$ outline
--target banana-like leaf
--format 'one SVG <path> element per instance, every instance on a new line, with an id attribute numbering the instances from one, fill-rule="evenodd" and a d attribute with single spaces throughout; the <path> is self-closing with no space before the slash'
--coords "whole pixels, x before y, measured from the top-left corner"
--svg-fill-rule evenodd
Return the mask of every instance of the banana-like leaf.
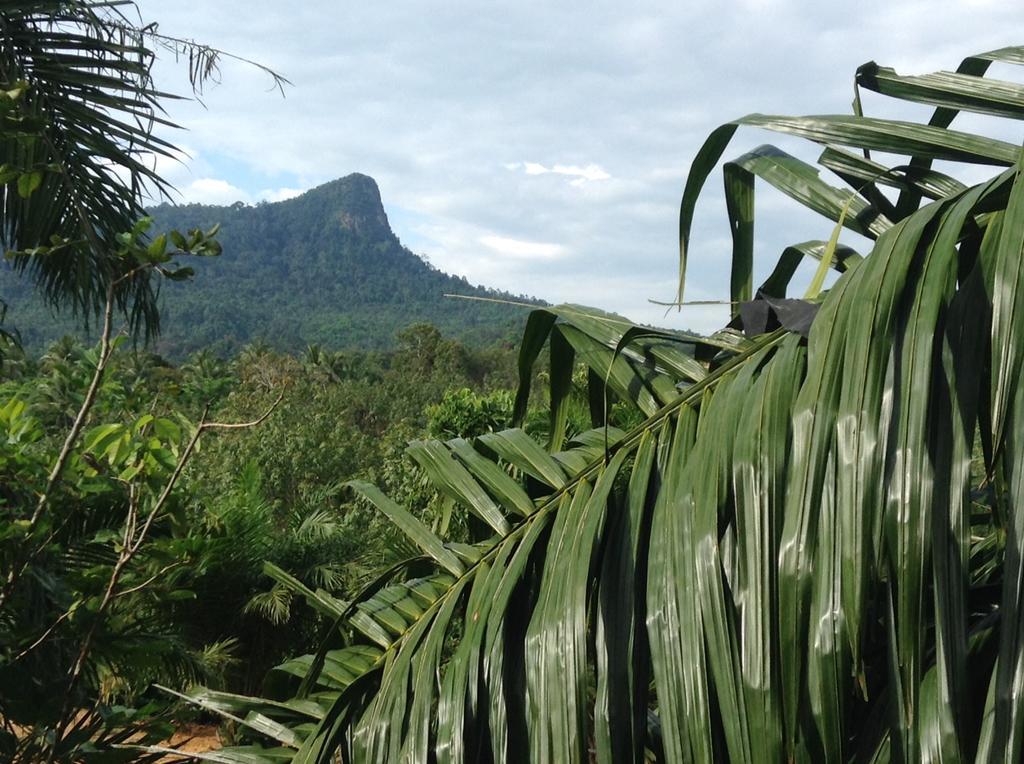
<path id="1" fill-rule="evenodd" d="M 966 188 L 962 183 L 947 175 L 934 170 L 905 165 L 889 168 L 877 162 L 841 149 L 829 146 L 823 151 L 818 160 L 820 164 L 838 175 L 854 188 L 862 188 L 866 186 L 883 185 L 905 191 L 914 191 L 927 198 L 935 200 L 961 192 Z M 893 208 L 893 215 L 897 214 Z"/>
<path id="2" fill-rule="evenodd" d="M 285 747 L 271 748 L 266 748 L 256 745 L 250 746 L 234 746 L 220 750 L 185 754 L 175 749 L 159 746 L 127 746 L 127 748 L 146 752 L 164 754 L 171 760 L 181 760 L 183 756 L 194 760 L 210 762 L 217 764 L 285 764 L 292 761 L 295 753 L 294 749 Z"/>
<path id="3" fill-rule="evenodd" d="M 483 434 L 478 441 L 524 473 L 555 489 L 563 487 L 566 482 L 566 477 L 558 462 L 525 433 L 521 430 L 508 430 L 500 432 Z"/>
<path id="4" fill-rule="evenodd" d="M 757 290 L 758 295 L 769 297 L 784 298 L 787 294 L 787 289 L 796 270 L 805 257 L 820 261 L 829 250 L 829 242 L 816 240 L 804 242 L 787 247 L 780 256 L 773 271 Z M 849 267 L 862 259 L 856 251 L 843 245 L 837 245 L 831 252 L 829 266 L 840 273 L 845 272 Z"/>
<path id="5" fill-rule="evenodd" d="M 531 515 L 535 508 L 529 496 L 520 484 L 514 480 L 496 464 L 482 455 L 465 439 L 455 439 L 447 442 L 447 446 L 482 484 L 501 502 L 502 506 L 511 510 L 520 515 L 525 516 Z M 558 479 L 558 475 L 548 465 L 547 469 Z"/>
<path id="6" fill-rule="evenodd" d="M 316 675 L 316 684 L 326 690 L 344 690 L 358 677 L 364 674 L 380 658 L 381 650 L 375 646 L 367 645 L 353 645 L 342 649 L 326 651 L 322 665 Z M 291 659 L 276 667 L 274 671 L 292 675 L 301 678 L 306 678 L 316 661 L 315 656 L 307 655 Z"/>
<path id="7" fill-rule="evenodd" d="M 263 566 L 263 572 L 284 587 L 304 597 L 309 605 L 328 617 L 335 618 L 341 615 L 345 610 L 345 604 L 339 601 L 326 592 L 321 590 L 314 591 L 307 586 L 294 576 L 273 563 L 265 562 Z"/>
<path id="8" fill-rule="evenodd" d="M 498 506 L 459 461 L 439 442 L 417 441 L 410 444 L 407 451 L 426 473 L 442 490 L 454 499 L 461 502 L 499 533 L 506 533 L 508 529 L 507 521 Z"/>

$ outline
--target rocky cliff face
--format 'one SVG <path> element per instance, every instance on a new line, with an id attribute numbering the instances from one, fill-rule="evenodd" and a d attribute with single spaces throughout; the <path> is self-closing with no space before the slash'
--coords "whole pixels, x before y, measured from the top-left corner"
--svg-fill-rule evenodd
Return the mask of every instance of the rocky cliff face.
<path id="1" fill-rule="evenodd" d="M 353 173 L 310 190 L 297 197 L 278 203 L 284 209 L 306 207 L 304 217 L 311 213 L 316 215 L 324 222 L 335 220 L 344 228 L 360 236 L 375 240 L 385 240 L 394 238 L 383 204 L 378 186 L 372 177 L 359 173 Z"/>

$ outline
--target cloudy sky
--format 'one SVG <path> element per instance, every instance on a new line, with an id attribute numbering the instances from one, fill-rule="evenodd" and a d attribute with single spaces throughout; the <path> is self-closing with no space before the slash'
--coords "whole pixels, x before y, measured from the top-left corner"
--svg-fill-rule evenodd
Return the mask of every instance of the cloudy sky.
<path id="1" fill-rule="evenodd" d="M 160 165 L 185 201 L 224 203 L 280 200 L 356 170 L 377 179 L 392 226 L 404 244 L 440 268 L 485 285 L 550 300 L 590 304 L 662 325 L 711 330 L 723 324 L 723 308 L 692 306 L 670 315 L 648 301 L 672 299 L 676 282 L 678 202 L 688 166 L 705 136 L 720 123 L 751 112 L 809 114 L 849 112 L 854 69 L 870 59 L 906 74 L 954 68 L 965 55 L 1024 42 L 1023 18 L 1013 2 L 864 1 L 842 6 L 805 0 L 634 2 L 397 2 L 217 0 L 140 0 L 142 16 L 166 34 L 196 39 L 267 65 L 292 80 L 283 99 L 266 75 L 250 66 L 224 60 L 220 84 L 207 87 L 202 103 L 172 103 L 169 115 L 186 129 L 172 137 L 190 156 L 183 164 Z M 700 300 L 727 299 L 729 244 L 719 178 L 716 174 L 699 209 L 686 298 Z M 767 272 L 783 244 L 828 236 L 832 227 L 766 192 L 758 197 L 760 272 Z M 813 160 L 818 153 L 753 130 L 739 131 L 731 156 L 768 141 Z M 187 91 L 182 68 L 168 55 L 158 68 L 159 85 L 176 92 Z M 866 98 L 865 110 L 875 116 L 904 116 L 881 98 Z"/>

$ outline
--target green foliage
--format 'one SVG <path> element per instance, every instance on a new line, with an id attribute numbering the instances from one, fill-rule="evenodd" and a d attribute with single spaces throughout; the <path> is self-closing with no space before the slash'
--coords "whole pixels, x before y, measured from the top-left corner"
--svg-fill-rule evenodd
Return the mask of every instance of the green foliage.
<path id="1" fill-rule="evenodd" d="M 428 324 L 408 327 L 392 353 L 333 351 L 314 343 L 300 360 L 251 343 L 230 363 L 202 353 L 178 370 L 149 354 L 119 355 L 111 321 L 116 305 L 152 327 L 150 275 L 187 279 L 175 257 L 218 253 L 210 220 L 188 235 L 149 236 L 134 193 L 114 170 L 134 171 L 132 150 L 155 150 L 148 131 L 111 123 L 114 113 L 153 116 L 145 31 L 124 26 L 113 3 L 69 2 L 3 8 L 2 70 L 16 75 L 0 89 L 4 238 L 52 297 L 105 311 L 95 351 L 64 340 L 38 361 L 5 346 L 0 393 L 0 751 L 10 761 L 153 759 L 168 731 L 150 686 L 233 720 L 253 742 L 212 757 L 236 762 L 419 761 L 1019 761 L 1024 755 L 1024 384 L 1024 156 L 1018 146 L 948 128 L 959 111 L 1024 118 L 1024 87 L 984 78 L 990 63 L 1024 64 L 1024 47 L 968 57 L 954 73 L 906 77 L 871 63 L 857 71 L 857 87 L 936 108 L 926 125 L 855 115 L 802 117 L 751 115 L 714 130 L 696 156 L 682 196 L 680 302 L 694 212 L 705 183 L 740 125 L 773 130 L 826 146 L 818 161 L 847 186 L 828 186 L 810 163 L 765 146 L 723 165 L 732 244 L 732 325 L 708 338 L 635 326 L 617 316 L 569 304 L 532 311 L 519 349 L 519 392 L 510 393 L 508 353 L 472 351 Z M 374 338 L 407 324 L 418 295 L 370 180 L 353 176 L 286 204 L 218 211 L 229 226 L 284 255 L 256 258 L 230 280 L 234 299 L 258 298 L 264 285 L 288 283 L 313 309 L 265 300 L 261 308 L 317 320 L 279 335 L 288 343 L 337 339 L 350 325 Z M 754 289 L 754 191 L 757 178 L 826 218 L 830 234 L 785 248 L 761 288 Z M 932 168 L 934 160 L 1003 168 L 972 186 Z M 821 263 L 803 301 L 784 299 L 804 257 Z M 846 228 L 875 241 L 865 257 L 838 242 Z M 80 143 L 89 129 L 100 129 L 98 171 Z M 292 226 L 308 235 L 301 261 L 283 238 Z M 363 318 L 317 310 L 346 296 Z M 324 274 L 355 273 L 356 299 Z M 546 411 L 531 410 L 541 376 L 547 387 Z M 910 158 L 889 168 L 870 154 Z M 449 283 L 429 269 L 420 285 Z M 841 274 L 825 291 L 827 267 Z M 220 333 L 228 316 L 210 314 Z"/>
<path id="2" fill-rule="evenodd" d="M 114 313 L 126 315 L 129 330 L 151 337 L 159 330 L 154 276 L 173 282 L 189 279 L 194 270 L 177 265 L 178 257 L 217 255 L 216 227 L 151 236 L 142 205 L 145 191 L 160 193 L 167 186 L 153 168 L 153 156 L 174 157 L 175 146 L 153 135 L 155 126 L 174 126 L 164 118 L 163 102 L 171 96 L 155 89 L 149 76 L 156 44 L 189 56 L 193 86 L 216 71 L 217 50 L 157 34 L 155 25 L 134 24 L 125 14 L 133 2 L 59 1 L 0 5 L 0 204 L 3 208 L 0 243 L 15 273 L 27 272 L 49 306 L 67 309 L 85 321 L 100 318 L 98 348 L 84 353 L 69 342 L 37 365 L 27 359 L 4 329 L 0 394 L 0 755 L 6 761 L 153 760 L 155 756 L 130 747 L 165 739 L 170 731 L 153 703 L 127 708 L 117 702 L 137 703 L 152 682 L 215 681 L 230 662 L 231 639 L 192 649 L 171 617 L 174 603 L 195 596 L 183 583 L 196 559 L 189 538 L 177 532 L 187 518 L 174 489 L 203 432 L 228 425 L 162 411 L 150 397 L 148 411 L 139 406 L 152 364 L 127 364 L 117 382 L 107 376 L 123 336 L 114 334 Z"/>
<path id="3" fill-rule="evenodd" d="M 428 423 L 427 431 L 434 438 L 451 438 L 455 437 L 468 438 L 491 432 L 508 428 L 511 424 L 513 409 L 513 395 L 507 391 L 497 391 L 487 395 L 480 395 L 467 388 L 460 388 L 446 392 L 440 403 L 429 406 L 427 410 Z"/>
<path id="4" fill-rule="evenodd" d="M 512 385 L 512 355 L 505 348 L 474 350 L 441 336 L 434 327 L 419 324 L 400 334 L 400 350 L 385 352 L 328 351 L 312 345 L 300 360 L 260 346 L 249 346 L 227 365 L 204 353 L 193 357 L 164 382 L 176 390 L 227 389 L 229 394 L 213 400 L 209 415 L 222 420 L 247 420 L 284 394 L 272 417 L 256 428 L 212 436 L 184 477 L 190 508 L 187 532 L 203 560 L 193 585 L 197 600 L 180 605 L 176 616 L 196 645 L 234 637 L 241 660 L 227 680 L 234 690 L 257 691 L 267 670 L 293 652 L 296 643 L 314 646 L 325 625 L 320 614 L 304 605 L 304 598 L 265 576 L 264 563 L 269 561 L 306 586 L 342 600 L 352 597 L 374 572 L 414 550 L 394 528 L 343 488 L 347 480 L 362 478 L 381 482 L 434 528 L 442 525 L 461 538 L 466 535 L 465 522 L 405 457 L 405 441 L 425 434 L 427 405 L 441 398 L 449 385 L 463 385 L 497 397 L 510 393 L 492 392 L 494 385 Z M 203 397 L 191 397 L 190 410 L 202 409 Z"/>
<path id="5" fill-rule="evenodd" d="M 752 115 L 715 130 L 696 156 L 684 191 L 680 219 L 683 266 L 688 258 L 694 209 L 706 180 L 740 124 L 778 131 L 826 145 L 819 161 L 849 186 L 841 190 L 826 184 L 812 165 L 766 146 L 725 165 L 727 210 L 733 234 L 734 326 L 705 339 L 635 326 L 615 316 L 570 305 L 533 312 L 520 349 L 521 383 L 513 417 L 527 421 L 534 365 L 546 343 L 550 350 L 548 451 L 519 429 L 413 444 L 409 450 L 435 487 L 490 529 L 468 543 L 434 536 L 374 495 L 428 559 L 418 570 L 395 569 L 354 601 L 333 626 L 347 644 L 289 661 L 276 672 L 294 676 L 289 703 L 312 702 L 301 724 L 258 699 L 236 702 L 236 713 L 260 709 L 294 734 L 271 734 L 278 749 L 249 748 L 244 761 L 421 761 L 610 762 L 633 761 L 1019 761 L 1024 753 L 1024 663 L 1022 479 L 1024 475 L 1024 334 L 1024 160 L 1019 146 L 947 128 L 959 110 L 1018 119 L 1024 116 L 1024 87 L 983 77 L 991 63 L 1023 64 L 1024 48 L 1011 48 L 967 58 L 956 72 L 905 78 L 871 63 L 858 70 L 857 87 L 937 107 L 927 126 L 864 116 L 849 116 L 781 117 Z M 759 179 L 827 218 L 822 231 L 851 228 L 875 240 L 864 257 L 824 237 L 785 248 L 761 289 L 753 289 L 754 180 Z M 591 417 L 603 425 L 612 393 L 643 418 L 626 432 L 610 426 L 568 436 L 574 368 L 586 364 Z M 784 301 L 799 260 L 818 257 L 841 274 L 825 293 L 814 283 L 806 301 Z M 996 167 L 990 180 L 968 186 L 932 168 L 934 160 Z M 909 156 L 909 163 L 887 167 L 867 153 Z M 793 316 L 814 314 L 809 329 Z M 252 737 L 267 736 L 250 718 Z"/>
<path id="6" fill-rule="evenodd" d="M 90 738 L 80 736 L 83 728 L 100 737 L 110 734 L 109 722 L 133 717 L 117 711 L 111 703 L 134 699 L 154 680 L 181 682 L 215 680 L 216 673 L 202 655 L 184 643 L 169 616 L 169 604 L 193 594 L 182 585 L 189 556 L 186 543 L 166 530 L 180 506 L 162 497 L 183 454 L 183 447 L 194 427 L 185 420 L 147 414 L 87 427 L 70 454 L 55 484 L 48 477 L 61 449 L 60 429 L 50 429 L 47 419 L 64 419 L 64 409 L 47 407 L 51 401 L 45 393 L 35 405 L 29 381 L 12 395 L 6 390 L 0 410 L 0 529 L 0 568 L 4 571 L 0 609 L 0 718 L 25 730 L 24 736 L 5 740 L 3 751 L 12 760 L 33 759 L 51 734 L 61 740 L 56 758 L 68 757 Z M 104 720 L 79 719 L 71 728 L 69 715 L 98 703 Z M 88 354 L 77 363 L 88 365 Z"/>
<path id="7" fill-rule="evenodd" d="M 168 187 L 153 168 L 152 156 L 175 157 L 177 148 L 152 133 L 157 126 L 171 127 L 162 104 L 169 97 L 155 88 L 150 75 L 156 45 L 183 51 L 199 64 L 190 73 L 196 85 L 213 72 L 218 52 L 194 43 L 159 36 L 154 27 L 136 25 L 126 16 L 131 3 L 94 0 L 48 0 L 30 3 L 5 3 L 0 11 L 0 206 L 3 210 L 0 243 L 16 273 L 28 273 L 50 307 L 68 309 L 85 319 L 98 317 L 113 284 L 117 305 L 137 328 L 151 335 L 158 329 L 157 294 L 150 281 L 152 269 L 139 269 L 118 254 L 119 238 L 143 217 L 142 189 L 159 194 Z M 154 241 L 154 255 L 162 254 L 163 244 Z M 175 248 L 189 249 L 185 242 L 175 242 Z"/>
<path id="8" fill-rule="evenodd" d="M 180 692 L 198 680 L 223 691 L 259 692 L 266 673 L 300 646 L 313 651 L 329 623 L 321 605 L 354 598 L 376 571 L 417 552 L 402 534 L 348 491 L 344 483 L 358 477 L 380 481 L 408 501 L 416 515 L 431 526 L 468 539 L 467 520 L 406 460 L 404 441 L 426 433 L 428 403 L 440 399 L 449 383 L 487 399 L 511 401 L 511 393 L 491 386 L 511 383 L 512 356 L 506 349 L 473 351 L 421 324 L 403 334 L 402 349 L 385 353 L 337 353 L 311 347 L 301 361 L 254 345 L 227 363 L 202 352 L 178 368 L 151 354 L 120 351 L 107 356 L 87 421 L 36 525 L 31 520 L 64 437 L 79 416 L 104 354 L 101 348 L 87 349 L 67 337 L 36 359 L 19 352 L 7 357 L 0 373 L 0 558 L 5 572 L 26 564 L 0 607 L 0 687 L 18 689 L 0 693 L 0 718 L 32 732 L 10 740 L 10 756 L 32 759 L 60 726 L 61 705 L 73 710 L 97 703 L 110 720 L 114 703 L 139 705 L 153 698 L 153 681 Z M 180 463 L 184 468 L 138 550 L 127 563 L 118 563 L 128 534 L 161 496 Z M 200 421 L 250 421 L 276 404 L 275 413 L 258 427 L 207 432 L 198 458 L 186 462 L 188 447 Z M 69 671 L 84 643 L 90 643 L 82 675 L 69 693 Z M 150 743 L 167 736 L 161 720 L 149 713 L 131 718 L 153 722 Z M 89 734 L 103 738 L 116 732 L 98 717 Z M 83 742 L 66 731 L 66 756 Z"/>
<path id="9" fill-rule="evenodd" d="M 222 227 L 218 237 L 225 254 L 215 262 L 197 264 L 198 279 L 186 285 L 168 284 L 161 291 L 160 309 L 164 327 L 156 350 L 174 360 L 204 349 L 226 357 L 257 340 L 270 341 L 276 350 L 297 354 L 310 344 L 332 349 L 380 349 L 394 347 L 396 334 L 415 322 L 428 322 L 446 335 L 480 347 L 513 338 L 524 309 L 502 304 L 444 298 L 446 293 L 508 300 L 510 296 L 482 288 L 440 272 L 402 246 L 390 228 L 374 180 L 355 173 L 283 202 L 254 206 L 162 205 L 151 210 L 156 230 Z M 0 272 L 0 292 L 9 304 L 8 324 L 18 328 L 26 345 L 39 348 L 76 328 L 75 324 L 52 313 L 9 273 Z"/>
<path id="10" fill-rule="evenodd" d="M 190 501 L 203 503 L 193 506 L 185 525 L 194 557 L 189 583 L 196 596 L 193 601 L 177 603 L 171 615 L 191 644 L 200 645 L 232 640 L 236 663 L 227 667 L 221 687 L 257 691 L 268 668 L 283 658 L 290 643 L 314 644 L 320 621 L 306 610 L 294 607 L 292 592 L 268 579 L 264 571 L 267 562 L 287 571 L 312 588 L 342 593 L 356 588 L 361 570 L 359 560 L 369 539 L 364 517 L 339 505 L 337 488 L 306 497 L 296 505 L 277 507 L 266 499 L 259 466 L 253 461 L 243 468 L 234 486 L 223 495 L 190 492 Z"/>

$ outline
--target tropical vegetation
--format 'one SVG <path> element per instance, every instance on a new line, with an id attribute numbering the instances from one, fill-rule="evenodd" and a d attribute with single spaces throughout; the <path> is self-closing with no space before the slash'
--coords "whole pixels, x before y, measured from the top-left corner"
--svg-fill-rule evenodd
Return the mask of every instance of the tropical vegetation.
<path id="1" fill-rule="evenodd" d="M 857 70 L 854 114 L 800 117 L 752 115 L 715 129 L 696 155 L 683 194 L 679 224 L 684 274 L 696 204 L 707 179 L 741 126 L 770 130 L 825 146 L 817 161 L 845 184 L 830 186 L 815 166 L 767 145 L 724 163 L 727 210 L 733 235 L 731 293 L 734 325 L 707 338 L 655 331 L 594 310 L 565 306 L 534 311 L 527 322 L 518 365 L 525 381 L 546 343 L 550 353 L 550 425 L 544 446 L 519 429 L 410 445 L 409 452 L 437 488 L 476 519 L 470 543 L 448 541 L 369 483 L 353 483 L 420 551 L 352 600 L 320 605 L 335 622 L 319 651 L 286 662 L 269 675 L 265 697 L 240 698 L 196 689 L 192 701 L 242 720 L 260 744 L 224 752 L 240 761 L 561 761 L 1019 761 L 1024 751 L 1024 641 L 1022 543 L 1024 300 L 1024 188 L 1020 146 L 949 127 L 961 111 L 1018 120 L 1024 113 L 1024 87 L 984 77 L 991 63 L 1024 64 L 1024 49 L 1009 48 L 966 58 L 956 71 L 909 77 L 872 63 Z M 763 284 L 753 285 L 755 187 L 758 180 L 823 216 L 832 235 L 786 247 Z M 935 108 L 926 124 L 864 115 L 859 94 L 865 90 Z M 567 390 L 577 364 L 586 366 L 594 429 L 566 437 Z M 644 420 L 624 431 L 603 421 L 609 390 L 636 408 Z M 788 296 L 797 265 L 806 257 L 820 262 L 803 298 Z M 992 167 L 990 179 L 968 186 L 954 177 L 961 165 Z M 838 244 L 844 229 L 874 241 L 868 253 Z M 513 416 L 521 422 L 531 393 L 523 382 Z M 828 268 L 841 273 L 826 290 Z"/>
<path id="2" fill-rule="evenodd" d="M 766 145 L 722 165 L 732 245 L 731 325 L 709 337 L 652 329 L 594 309 L 565 305 L 531 311 L 515 363 L 501 351 L 472 351 L 424 324 L 403 332 L 397 352 L 361 355 L 313 345 L 298 359 L 252 344 L 230 362 L 201 352 L 179 368 L 128 348 L 112 326 L 120 314 L 139 337 L 158 330 L 155 279 L 189 277 L 180 260 L 219 253 L 214 227 L 158 234 L 144 214 L 138 187 L 151 178 L 135 152 L 167 150 L 149 131 L 162 97 L 148 79 L 153 44 L 184 45 L 127 22 L 118 3 L 83 1 L 1 4 L 4 246 L 50 298 L 99 319 L 99 345 L 90 351 L 62 341 L 40 360 L 5 345 L 0 407 L 0 752 L 15 761 L 141 760 L 162 757 L 178 701 L 227 720 L 235 744 L 197 757 L 222 762 L 1008 761 L 1024 758 L 1024 300 L 1024 163 L 1019 145 L 950 127 L 960 112 L 1010 119 L 1024 117 L 1024 86 L 987 77 L 990 65 L 1024 65 L 1024 47 L 970 56 L 953 72 L 907 76 L 869 62 L 857 71 L 854 114 L 798 117 L 750 115 L 712 131 L 694 159 L 681 197 L 679 305 L 698 200 L 740 126 L 773 131 L 824 147 L 815 165 Z M 819 231 L 769 258 L 766 278 L 755 289 L 755 188 L 759 181 L 822 217 Z M 932 108 L 927 124 L 863 114 L 864 91 Z M 816 263 L 801 298 L 793 295 L 803 261 Z M 201 76 L 216 52 L 189 46 Z M 840 242 L 846 230 L 873 242 L 866 252 Z M 105 169 L 89 164 L 95 142 Z"/>
<path id="3" fill-rule="evenodd" d="M 78 724 L 55 755 L 58 761 L 80 753 L 83 742 L 118 742 L 143 728 L 153 743 L 169 737 L 170 697 L 152 688 L 154 682 L 181 691 L 200 681 L 224 691 L 257 693 L 268 670 L 287 659 L 298 644 L 314 650 L 327 623 L 291 586 L 329 589 L 332 597 L 352 597 L 379 568 L 399 560 L 408 543 L 343 489 L 344 481 L 359 478 L 377 481 L 438 527 L 456 535 L 461 522 L 418 472 L 404 465 L 404 440 L 435 430 L 473 435 L 509 426 L 515 357 L 508 347 L 472 350 L 424 325 L 409 328 L 393 352 L 330 352 L 314 346 L 297 358 L 254 345 L 227 362 L 205 352 L 176 367 L 156 355 L 120 348 L 111 353 L 79 442 L 70 449 L 58 483 L 48 489 L 48 479 L 95 376 L 98 353 L 67 337 L 37 359 L 9 346 L 0 373 L 0 477 L 3 518 L 0 554 L 5 570 L 4 618 L 0 625 L 0 711 L 10 736 L 0 740 L 5 760 L 28 761 L 44 756 L 46 737 L 60 727 L 58 698 L 70 698 L 66 713 L 96 706 L 96 714 L 69 720 Z M 124 543 L 133 514 L 153 518 L 140 543 Z M 81 651 L 81 676 L 70 689 L 68 674 Z M 257 427 L 235 427 L 274 412 Z M 47 500 L 33 525 L 39 496 Z M 121 550 L 139 548 L 122 562 Z"/>

